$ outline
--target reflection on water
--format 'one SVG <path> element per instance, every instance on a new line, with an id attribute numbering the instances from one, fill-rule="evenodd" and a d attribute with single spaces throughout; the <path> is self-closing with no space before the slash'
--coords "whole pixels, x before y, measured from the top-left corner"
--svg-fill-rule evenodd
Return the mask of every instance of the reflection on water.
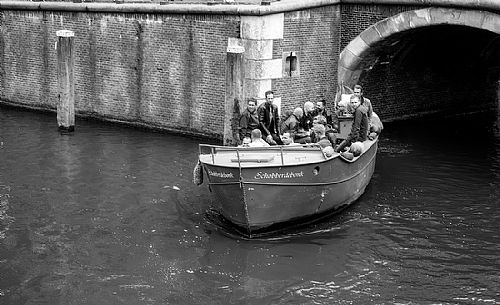
<path id="1" fill-rule="evenodd" d="M 0 304 L 381 304 L 500 304 L 500 230 L 500 136 L 494 119 L 482 119 L 480 125 L 447 122 L 443 127 L 431 122 L 387 125 L 381 140 L 375 173 L 366 192 L 355 205 L 340 214 L 299 231 L 287 232 L 278 237 L 256 240 L 245 240 L 231 235 L 211 221 L 210 207 L 216 203 L 204 183 L 200 188 L 192 184 L 192 171 L 197 155 L 198 140 L 89 121 L 77 121 L 76 133 L 60 135 L 57 131 L 55 114 L 43 114 L 0 108 Z"/>

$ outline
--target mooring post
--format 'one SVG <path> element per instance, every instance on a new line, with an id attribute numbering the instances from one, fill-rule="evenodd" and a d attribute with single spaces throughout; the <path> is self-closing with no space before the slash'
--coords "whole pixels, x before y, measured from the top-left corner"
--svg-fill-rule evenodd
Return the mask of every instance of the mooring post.
<path id="1" fill-rule="evenodd" d="M 56 32 L 58 39 L 57 43 L 58 75 L 58 92 L 57 115 L 57 119 L 59 130 L 68 131 L 74 131 L 75 120 L 74 105 L 74 77 L 73 73 L 74 65 L 73 44 L 74 32 L 67 30 L 60 30 Z"/>
<path id="2" fill-rule="evenodd" d="M 224 126 L 223 145 L 234 146 L 240 144 L 243 139 L 239 139 L 238 132 L 240 111 L 244 107 L 243 97 L 244 65 L 243 54 L 245 50 L 241 39 L 232 38 L 228 38 L 226 66 L 226 93 Z"/>

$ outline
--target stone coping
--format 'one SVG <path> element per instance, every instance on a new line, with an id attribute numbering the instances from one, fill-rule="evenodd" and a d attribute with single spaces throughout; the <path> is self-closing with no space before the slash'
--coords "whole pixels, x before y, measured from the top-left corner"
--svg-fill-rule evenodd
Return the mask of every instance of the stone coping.
<path id="1" fill-rule="evenodd" d="M 480 9 L 500 11 L 500 0 L 427 0 L 423 1 L 409 0 L 296 0 L 267 1 L 263 0 L 260 5 L 256 4 L 236 4 L 237 0 L 233 2 L 229 0 L 216 1 L 212 0 L 184 3 L 178 1 L 156 0 L 162 2 L 153 2 L 129 3 L 124 0 L 116 0 L 116 2 L 79 2 L 83 0 L 73 0 L 74 2 L 55 2 L 10 1 L 0 0 L 0 10 L 58 11 L 81 12 L 126 13 L 147 13 L 170 14 L 214 14 L 259 16 L 301 10 L 330 5 L 344 4 L 397 5 L 405 5 L 429 7 L 435 6 L 474 9 Z"/>

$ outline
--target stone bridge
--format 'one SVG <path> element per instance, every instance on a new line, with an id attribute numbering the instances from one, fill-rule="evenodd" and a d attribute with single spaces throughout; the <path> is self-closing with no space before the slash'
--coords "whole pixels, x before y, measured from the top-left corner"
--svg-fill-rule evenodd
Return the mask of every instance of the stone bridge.
<path id="1" fill-rule="evenodd" d="M 417 35 L 423 31 L 427 30 L 427 35 L 431 35 L 435 28 L 446 25 L 449 32 L 439 32 L 442 36 L 437 39 L 444 39 L 444 35 L 450 35 L 464 27 L 486 31 L 495 34 L 500 34 L 500 24 L 499 15 L 491 12 L 451 8 L 427 8 L 416 10 L 407 11 L 384 19 L 366 28 L 347 45 L 340 54 L 340 58 L 338 70 L 338 81 L 351 86 L 358 82 L 361 74 L 375 64 L 382 54 L 396 54 L 402 51 L 401 43 L 416 44 L 420 42 Z M 480 46 L 480 55 L 485 61 L 489 61 L 493 64 L 498 64 L 498 51 L 499 45 L 498 36 L 491 35 L 492 38 Z M 463 36 L 458 45 L 465 49 L 471 42 L 471 37 Z M 462 52 L 456 49 L 448 51 Z M 478 54 L 468 54 L 472 56 Z"/>
<path id="2" fill-rule="evenodd" d="M 237 117 L 249 96 L 262 100 L 265 90 L 275 90 L 282 113 L 306 102 L 326 99 L 333 108 L 339 87 L 360 83 L 374 103 L 375 109 L 385 121 L 432 115 L 443 116 L 497 110 L 500 73 L 500 2 L 496 0 L 313 0 L 249 1 L 207 0 L 84 2 L 76 0 L 69 2 L 0 1 L 0 100 L 5 104 L 54 111 L 58 93 L 54 44 L 56 30 L 65 29 L 75 31 L 75 109 L 78 115 L 183 133 L 216 137 L 227 143 L 232 142 Z"/>
<path id="3" fill-rule="evenodd" d="M 476 2 L 474 7 L 449 7 L 437 1 L 433 4 L 441 6 L 408 10 L 384 18 L 365 28 L 348 42 L 339 55 L 338 74 L 337 82 L 351 86 L 356 83 L 366 84 L 367 91 L 375 93 L 379 101 L 388 101 L 379 107 L 379 111 L 401 117 L 411 117 L 434 113 L 451 115 L 471 112 L 496 110 L 499 104 L 494 100 L 498 95 L 498 84 L 500 68 L 500 23 L 498 11 L 484 6 L 485 10 L 477 9 L 481 2 Z"/>

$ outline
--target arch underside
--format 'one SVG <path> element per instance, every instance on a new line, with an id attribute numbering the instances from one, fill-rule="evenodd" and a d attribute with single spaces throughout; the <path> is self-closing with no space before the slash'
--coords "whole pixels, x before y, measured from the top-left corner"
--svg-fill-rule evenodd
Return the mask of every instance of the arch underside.
<path id="1" fill-rule="evenodd" d="M 338 82 L 340 86 L 343 85 L 350 87 L 359 82 L 364 72 L 369 71 L 373 65 L 385 60 L 383 55 L 399 52 L 407 45 L 411 43 L 411 39 L 404 39 L 410 33 L 421 31 L 430 27 L 446 25 L 470 27 L 490 32 L 493 34 L 500 34 L 500 16 L 489 12 L 439 8 L 428 8 L 420 10 L 405 12 L 383 20 L 369 27 L 349 43 L 340 55 L 338 70 Z M 494 39 L 485 47 L 484 56 L 488 56 L 493 57 L 497 55 L 493 50 L 498 47 L 498 39 Z"/>

